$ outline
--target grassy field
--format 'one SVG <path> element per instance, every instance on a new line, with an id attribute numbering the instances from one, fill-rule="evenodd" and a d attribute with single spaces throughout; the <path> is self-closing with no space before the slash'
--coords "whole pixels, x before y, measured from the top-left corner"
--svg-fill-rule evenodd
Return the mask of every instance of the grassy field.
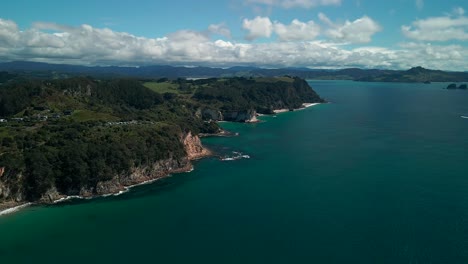
<path id="1" fill-rule="evenodd" d="M 154 82 L 147 82 L 143 84 L 143 85 L 148 88 L 155 92 L 163 94 L 164 93 L 172 93 L 179 94 L 180 92 L 177 88 L 179 87 L 177 86 L 179 85 L 168 82 L 160 82 L 162 83 Z"/>

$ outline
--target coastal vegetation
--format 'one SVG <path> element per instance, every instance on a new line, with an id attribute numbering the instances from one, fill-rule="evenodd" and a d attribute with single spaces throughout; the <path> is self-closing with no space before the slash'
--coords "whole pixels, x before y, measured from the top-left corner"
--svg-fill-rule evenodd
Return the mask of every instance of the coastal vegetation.
<path id="1" fill-rule="evenodd" d="M 219 78 L 191 80 L 179 79 L 170 80 L 165 78 L 152 80 L 124 79 L 96 79 L 89 77 L 75 77 L 73 78 L 52 80 L 32 79 L 21 80 L 11 79 L 0 86 L 0 157 L 0 210 L 3 204 L 15 204 L 38 201 L 49 202 L 61 197 L 73 195 L 90 196 L 116 192 L 128 185 L 155 178 L 174 171 L 184 170 L 189 164 L 189 159 L 202 156 L 207 153 L 200 144 L 197 134 L 215 134 L 221 131 L 216 122 L 222 120 L 248 122 L 259 113 L 268 114 L 279 108 L 293 109 L 301 107 L 305 103 L 324 102 L 303 79 L 290 77 L 272 78 Z"/>

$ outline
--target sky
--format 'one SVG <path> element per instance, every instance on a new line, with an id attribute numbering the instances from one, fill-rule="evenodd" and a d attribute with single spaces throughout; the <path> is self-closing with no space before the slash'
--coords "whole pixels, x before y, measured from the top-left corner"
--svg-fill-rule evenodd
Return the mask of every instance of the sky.
<path id="1" fill-rule="evenodd" d="M 461 71 L 468 71 L 468 3 L 464 0 L 241 0 L 177 0 L 169 1 L 147 0 L 82 0 L 78 1 L 48 0 L 16 0 L 3 2 L 0 9 L 0 62 L 20 60 L 83 65 L 104 65 L 127 66 L 160 65 L 225 67 L 238 66 L 255 66 L 267 68 L 294 67 L 323 68 L 351 68 L 407 69 L 417 66 L 433 69 Z"/>

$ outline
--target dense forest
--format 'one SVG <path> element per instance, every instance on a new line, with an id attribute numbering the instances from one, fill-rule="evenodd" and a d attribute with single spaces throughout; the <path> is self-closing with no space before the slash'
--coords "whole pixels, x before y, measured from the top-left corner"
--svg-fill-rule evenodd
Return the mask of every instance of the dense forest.
<path id="1" fill-rule="evenodd" d="M 278 109 L 287 108 L 291 109 L 300 108 L 304 102 L 324 102 L 316 93 L 315 94 L 305 80 L 298 78 L 290 78 L 286 77 L 272 83 L 270 78 L 232 78 L 223 80 L 209 81 L 202 80 L 198 83 L 204 83 L 209 82 L 210 85 L 200 87 L 195 93 L 193 97 L 196 100 L 210 106 L 217 106 L 224 111 L 230 111 L 244 109 L 255 109 L 258 113 L 271 114 L 274 109 Z"/>
<path id="2" fill-rule="evenodd" d="M 189 80 L 183 79 L 170 80 L 165 78 L 154 80 L 120 79 L 99 80 L 88 77 L 77 77 L 68 79 L 46 80 L 35 79 L 21 80 L 10 80 L 0 85 L 0 204 L 11 199 L 37 201 L 53 188 L 63 195 L 78 195 L 84 191 L 95 192 L 99 183 L 111 180 L 118 175 L 129 174 L 132 168 L 150 166 L 158 161 L 168 159 L 180 161 L 188 157 L 181 138 L 188 134 L 212 134 L 220 131 L 218 124 L 202 113 L 207 109 L 226 115 L 231 111 L 243 111 L 269 113 L 278 108 L 299 108 L 303 103 L 324 102 L 303 79 L 289 77 L 273 78 L 232 78 Z"/>

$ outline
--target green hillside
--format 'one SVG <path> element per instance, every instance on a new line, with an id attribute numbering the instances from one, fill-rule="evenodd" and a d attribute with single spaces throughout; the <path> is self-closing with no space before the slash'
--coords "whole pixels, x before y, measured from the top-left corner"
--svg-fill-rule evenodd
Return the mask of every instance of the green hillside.
<path id="1" fill-rule="evenodd" d="M 101 80 L 80 77 L 60 80 L 27 80 L 10 82 L 0 85 L 0 166 L 3 170 L 0 176 L 0 203 L 13 200 L 36 201 L 53 191 L 65 195 L 78 195 L 85 191 L 91 194 L 99 192 L 103 183 L 130 173 L 131 169 L 153 167 L 161 161 L 170 160 L 174 166 L 182 166 L 187 158 L 187 152 L 182 142 L 185 135 L 210 134 L 220 132 L 216 120 L 246 121 L 255 116 L 256 112 L 269 113 L 278 108 L 299 108 L 304 103 L 323 101 L 303 79 L 289 77 L 256 79 L 236 78 L 189 80 L 147 80 L 125 79 Z"/>

